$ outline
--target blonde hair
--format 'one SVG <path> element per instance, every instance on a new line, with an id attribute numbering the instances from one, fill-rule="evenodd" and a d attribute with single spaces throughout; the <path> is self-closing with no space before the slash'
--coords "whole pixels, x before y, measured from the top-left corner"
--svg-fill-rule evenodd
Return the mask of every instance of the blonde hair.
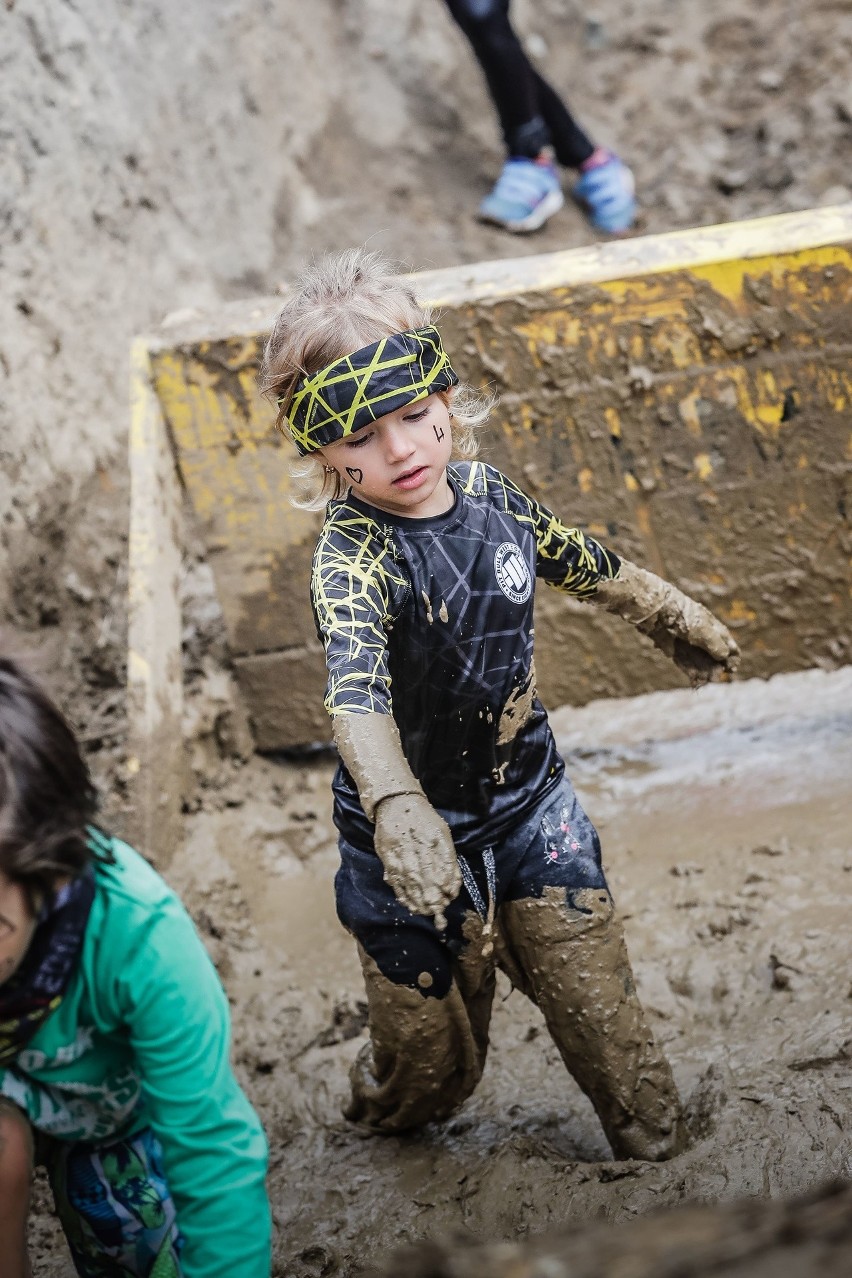
<path id="1" fill-rule="evenodd" d="M 276 427 L 290 439 L 287 414 L 298 380 L 383 337 L 431 324 L 431 311 L 419 303 L 407 279 L 382 254 L 357 248 L 324 257 L 304 268 L 277 316 L 263 354 L 260 381 L 261 392 L 278 403 Z M 485 421 L 497 397 L 482 393 L 467 384 L 439 393 L 453 414 L 453 458 L 473 458 L 478 451 L 477 428 Z M 310 454 L 290 460 L 289 469 L 293 484 L 292 502 L 299 508 L 322 510 L 329 500 L 343 496 L 348 488 L 336 471 L 329 473 L 320 457 Z"/>

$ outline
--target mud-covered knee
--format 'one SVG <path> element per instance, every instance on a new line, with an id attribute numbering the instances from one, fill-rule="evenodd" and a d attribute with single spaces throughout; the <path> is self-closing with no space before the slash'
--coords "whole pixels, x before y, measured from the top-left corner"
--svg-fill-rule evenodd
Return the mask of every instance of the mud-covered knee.
<path id="1" fill-rule="evenodd" d="M 567 889 L 548 886 L 540 897 L 529 897 L 507 903 L 501 917 L 501 924 L 510 940 L 532 942 L 538 947 L 550 947 L 579 940 L 605 936 L 621 930 L 611 896 L 606 888 Z"/>
<path id="2" fill-rule="evenodd" d="M 6 1199 L 28 1193 L 33 1165 L 33 1139 L 30 1124 L 19 1108 L 10 1102 L 0 1100 L 0 1197 Z"/>
<path id="3" fill-rule="evenodd" d="M 583 888 L 566 891 L 565 907 L 571 921 L 579 925 L 581 929 L 587 931 L 620 928 L 620 924 L 616 919 L 614 901 L 606 888 Z"/>

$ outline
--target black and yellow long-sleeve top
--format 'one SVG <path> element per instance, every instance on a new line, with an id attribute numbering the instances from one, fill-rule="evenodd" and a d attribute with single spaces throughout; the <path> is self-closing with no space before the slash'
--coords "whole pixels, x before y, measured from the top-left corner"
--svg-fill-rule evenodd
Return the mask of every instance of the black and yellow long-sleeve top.
<path id="1" fill-rule="evenodd" d="M 406 755 L 428 798 L 447 820 L 459 851 L 493 845 L 558 780 L 564 770 L 543 708 L 535 695 L 533 655 L 533 584 L 536 576 L 558 589 L 580 597 L 594 594 L 600 579 L 617 576 L 619 558 L 576 528 L 568 527 L 489 464 L 466 461 L 447 468 L 456 501 L 446 514 L 424 519 L 391 516 L 350 495 L 330 504 L 313 561 L 312 599 L 318 632 L 325 648 L 328 670 L 326 706 L 330 714 L 393 713 Z M 350 842 L 370 846 L 372 827 L 362 812 L 353 780 L 341 764 L 334 781 L 336 823 Z"/>

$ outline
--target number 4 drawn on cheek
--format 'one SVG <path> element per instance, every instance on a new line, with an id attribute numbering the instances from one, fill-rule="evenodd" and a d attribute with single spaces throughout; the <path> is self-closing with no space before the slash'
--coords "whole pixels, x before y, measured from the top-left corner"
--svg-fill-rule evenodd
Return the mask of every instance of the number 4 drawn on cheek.
<path id="1" fill-rule="evenodd" d="M 346 472 L 355 484 L 361 484 L 363 479 L 363 470 L 359 468 L 351 468 L 347 467 Z"/>
<path id="2" fill-rule="evenodd" d="M 433 424 L 433 428 L 436 438 L 438 442 L 442 441 L 445 436 L 445 431 L 442 426 L 440 429 L 437 424 Z"/>

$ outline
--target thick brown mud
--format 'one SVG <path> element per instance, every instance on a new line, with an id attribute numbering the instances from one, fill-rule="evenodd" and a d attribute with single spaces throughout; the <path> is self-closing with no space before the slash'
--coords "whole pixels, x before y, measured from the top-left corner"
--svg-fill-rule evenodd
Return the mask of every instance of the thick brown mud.
<path id="1" fill-rule="evenodd" d="M 458 1229 L 493 1242 L 593 1220 L 623 1221 L 678 1202 L 795 1195 L 852 1172 L 849 1060 L 852 1053 L 852 1006 L 846 948 L 852 922 L 852 669 L 609 702 L 555 712 L 553 721 L 580 797 L 601 831 L 606 869 L 622 916 L 639 995 L 686 1104 L 692 1144 L 668 1164 L 613 1160 L 591 1106 L 569 1077 L 536 1009 L 499 976 L 488 1061 L 478 1090 L 452 1120 L 406 1137 L 365 1137 L 341 1117 L 352 1062 L 365 1043 L 366 1010 L 356 947 L 335 919 L 332 886 L 336 855 L 330 811 L 331 762 L 286 766 L 258 758 L 236 771 L 188 820 L 189 839 L 169 874 L 188 901 L 232 997 L 239 1070 L 266 1123 L 272 1151 L 271 1189 L 276 1223 L 277 1276 L 357 1275 L 397 1245 Z"/>
<path id="2" fill-rule="evenodd" d="M 552 716 L 575 785 L 602 834 L 606 870 L 623 919 L 640 997 L 686 1104 L 692 1147 L 669 1163 L 614 1162 L 590 1104 L 570 1079 L 536 1009 L 499 976 L 488 1061 L 480 1087 L 455 1118 L 409 1137 L 364 1137 L 341 1118 L 350 1066 L 365 1041 L 366 1012 L 355 945 L 335 920 L 331 886 L 336 860 L 329 796 L 331 763 L 286 768 L 257 759 L 229 785 L 222 809 L 193 814 L 187 846 L 171 875 L 187 894 L 235 1000 L 235 1038 L 243 1075 L 267 1123 L 272 1149 L 272 1191 L 278 1229 L 277 1274 L 357 1274 L 387 1248 L 460 1227 L 484 1239 L 516 1239 L 552 1226 L 598 1218 L 621 1221 L 680 1201 L 797 1194 L 852 1171 L 849 1065 L 852 1036 L 849 972 L 842 956 L 852 920 L 852 843 L 850 836 L 852 754 L 852 670 L 843 670 L 597 704 Z"/>
<path id="3" fill-rule="evenodd" d="M 811 1195 L 780 1203 L 752 1198 L 738 1204 L 718 1204 L 669 1209 L 614 1227 L 601 1223 L 550 1231 L 545 1235 L 513 1243 L 479 1243 L 462 1236 L 399 1250 L 371 1278 L 508 1278 L 711 1278 L 848 1278 L 852 1254 L 852 1187 L 835 1181 Z"/>

